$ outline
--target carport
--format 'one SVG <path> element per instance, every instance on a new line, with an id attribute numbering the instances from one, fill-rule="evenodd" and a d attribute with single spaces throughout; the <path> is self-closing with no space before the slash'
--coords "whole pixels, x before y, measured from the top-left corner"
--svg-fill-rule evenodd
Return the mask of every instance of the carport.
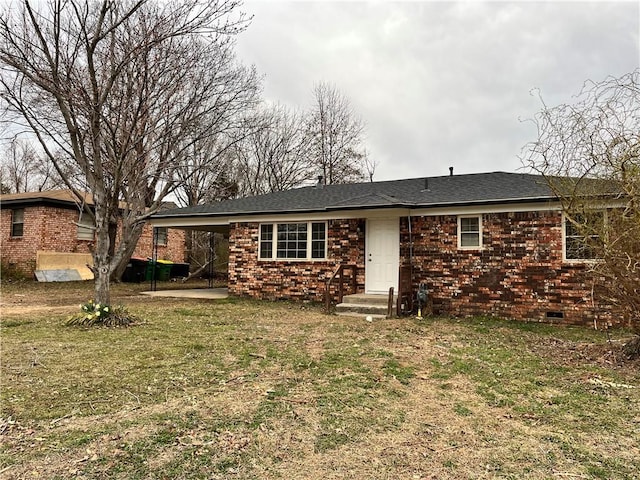
<path id="1" fill-rule="evenodd" d="M 226 298 L 228 294 L 227 288 L 214 288 L 216 235 L 220 235 L 225 239 L 229 239 L 229 223 L 224 219 L 212 219 L 202 215 L 196 215 L 187 217 L 159 212 L 149 219 L 154 229 L 152 255 L 151 262 L 158 262 L 159 231 L 157 227 L 180 229 L 188 233 L 193 231 L 208 232 L 208 245 L 205 271 L 208 275 L 208 289 L 187 289 L 157 290 L 157 278 L 153 274 L 150 284 L 150 292 L 142 292 L 154 296 L 193 298 Z"/>

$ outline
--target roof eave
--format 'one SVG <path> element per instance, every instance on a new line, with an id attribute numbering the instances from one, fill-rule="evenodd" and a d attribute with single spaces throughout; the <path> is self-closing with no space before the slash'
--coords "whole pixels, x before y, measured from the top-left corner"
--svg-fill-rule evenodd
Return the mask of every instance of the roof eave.
<path id="1" fill-rule="evenodd" d="M 368 210 L 381 209 L 393 209 L 402 208 L 407 209 L 445 207 L 458 207 L 468 205 L 487 205 L 533 203 L 554 201 L 558 201 L 557 197 L 550 195 L 548 196 L 515 198 L 509 199 L 500 199 L 469 201 L 451 202 L 423 203 L 401 202 L 391 204 L 373 205 L 333 205 L 322 208 L 297 209 L 277 210 L 258 210 L 235 212 L 200 212 L 178 213 L 173 214 L 159 213 L 154 214 L 151 218 L 156 219 L 165 219 L 187 217 L 238 217 L 262 215 L 286 214 L 289 213 L 294 214 L 317 213 L 336 211 Z"/>
<path id="2" fill-rule="evenodd" d="M 0 208 L 9 207 L 19 207 L 24 206 L 24 207 L 37 205 L 54 206 L 74 209 L 77 208 L 77 204 L 71 201 L 46 197 L 33 197 L 35 198 L 12 199 L 0 201 Z"/>

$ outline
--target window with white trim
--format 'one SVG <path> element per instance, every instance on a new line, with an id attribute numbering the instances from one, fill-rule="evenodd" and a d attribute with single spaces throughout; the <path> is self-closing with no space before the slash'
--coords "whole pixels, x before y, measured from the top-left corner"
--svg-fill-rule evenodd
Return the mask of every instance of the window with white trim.
<path id="1" fill-rule="evenodd" d="M 25 210 L 22 208 L 18 209 L 13 209 L 11 216 L 11 237 L 22 237 L 24 230 L 24 216 Z"/>
<path id="2" fill-rule="evenodd" d="M 93 221 L 90 215 L 85 212 L 81 212 L 77 227 L 77 239 L 82 240 L 94 240 L 94 230 Z"/>
<path id="3" fill-rule="evenodd" d="M 287 223 L 264 223 L 260 225 L 259 238 L 259 259 L 264 260 L 284 259 L 291 260 L 317 260 L 326 258 L 327 230 L 327 222 L 291 222 Z"/>
<path id="4" fill-rule="evenodd" d="M 482 247 L 482 227 L 481 216 L 458 216 L 458 248 L 463 249 L 478 249 Z"/>
<path id="5" fill-rule="evenodd" d="M 602 225 L 606 220 L 605 211 L 594 211 L 587 214 L 575 214 L 570 219 L 567 215 L 563 215 L 564 223 L 564 258 L 567 260 L 596 260 L 598 256 L 595 250 L 599 244 L 600 238 L 599 232 L 602 231 Z"/>
<path id="6" fill-rule="evenodd" d="M 157 247 L 158 246 L 166 246 L 168 241 L 168 228 L 166 227 L 154 227 L 154 233 Z"/>

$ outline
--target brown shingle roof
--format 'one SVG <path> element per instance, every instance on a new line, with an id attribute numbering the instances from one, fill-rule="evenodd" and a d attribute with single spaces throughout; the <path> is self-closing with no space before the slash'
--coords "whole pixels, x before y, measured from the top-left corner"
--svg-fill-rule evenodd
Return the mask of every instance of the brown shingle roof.
<path id="1" fill-rule="evenodd" d="M 0 195 L 0 208 L 7 206 L 25 205 L 43 203 L 61 205 L 75 206 L 79 203 L 84 202 L 89 205 L 93 205 L 93 199 L 91 193 L 84 193 L 84 198 L 79 198 L 70 190 L 52 190 L 36 192 L 30 192 L 11 194 L 6 194 Z"/>

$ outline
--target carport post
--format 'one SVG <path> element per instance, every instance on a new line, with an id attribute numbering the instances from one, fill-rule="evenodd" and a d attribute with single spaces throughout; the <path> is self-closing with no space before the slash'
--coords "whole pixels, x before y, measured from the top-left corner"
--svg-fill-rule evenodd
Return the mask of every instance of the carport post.
<path id="1" fill-rule="evenodd" d="M 156 275 L 157 265 L 158 243 L 159 229 L 154 227 L 153 232 L 152 257 L 151 263 L 150 268 L 151 266 L 150 287 L 151 291 L 157 291 L 157 280 Z"/>

